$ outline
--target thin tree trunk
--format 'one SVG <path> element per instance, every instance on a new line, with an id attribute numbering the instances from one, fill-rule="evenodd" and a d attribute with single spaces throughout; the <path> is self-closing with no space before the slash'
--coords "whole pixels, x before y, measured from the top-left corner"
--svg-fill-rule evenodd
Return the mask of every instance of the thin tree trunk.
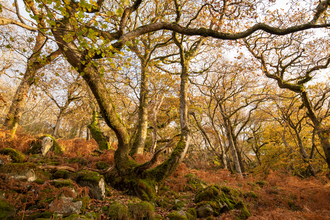
<path id="1" fill-rule="evenodd" d="M 152 119 L 153 123 L 153 135 L 152 140 L 153 142 L 151 147 L 150 150 L 151 153 L 154 153 L 156 148 L 157 142 L 157 115 L 158 111 L 162 104 L 164 99 L 164 97 L 163 95 L 159 101 L 158 99 L 158 95 L 156 95 L 154 108 L 153 109 L 153 115 Z"/>
<path id="2" fill-rule="evenodd" d="M 240 175 L 242 174 L 242 170 L 241 169 L 239 160 L 237 151 L 236 150 L 233 140 L 232 133 L 231 131 L 227 120 L 229 120 L 223 115 L 223 111 L 222 113 L 223 117 L 224 125 L 226 131 L 226 135 L 228 140 L 229 148 L 230 148 L 236 172 Z M 222 106 L 220 106 L 221 112 L 222 110 Z"/>
<path id="3" fill-rule="evenodd" d="M 148 79 L 145 62 L 142 59 L 141 80 L 140 92 L 139 107 L 139 114 L 138 112 L 139 119 L 138 128 L 137 134 L 130 152 L 130 155 L 139 154 L 143 154 L 144 151 L 147 134 L 148 122 Z"/>
<path id="4" fill-rule="evenodd" d="M 88 127 L 86 127 L 86 140 L 88 140 L 88 142 L 91 138 L 90 131 Z"/>
<path id="5" fill-rule="evenodd" d="M 58 118 L 57 116 L 57 120 L 54 128 L 54 130 L 52 134 L 52 136 L 56 138 L 58 135 L 58 133 L 60 125 L 62 118 L 63 112 L 61 108 L 60 111 Z"/>
<path id="6" fill-rule="evenodd" d="M 46 57 L 45 62 L 41 62 L 40 59 L 44 59 L 40 57 L 40 51 L 44 45 L 45 38 L 44 35 L 39 32 L 36 38 L 36 42 L 32 51 L 34 53 L 28 59 L 27 66 L 23 78 L 20 83 L 17 89 L 8 113 L 5 120 L 4 125 L 7 129 L 11 130 L 12 137 L 14 137 L 24 111 L 29 90 L 31 86 L 34 82 L 34 79 L 38 70 L 52 62 L 52 61 L 62 53 L 58 50 Z"/>

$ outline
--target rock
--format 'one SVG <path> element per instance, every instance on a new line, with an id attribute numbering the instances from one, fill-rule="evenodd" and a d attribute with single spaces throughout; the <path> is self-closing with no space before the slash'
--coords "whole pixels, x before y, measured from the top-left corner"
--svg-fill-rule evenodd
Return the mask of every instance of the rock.
<path id="1" fill-rule="evenodd" d="M 55 138 L 49 135 L 44 135 L 36 140 L 32 141 L 30 145 L 30 149 L 26 152 L 29 154 L 42 154 L 44 157 L 49 151 L 53 151 L 57 154 L 61 154 L 63 153 L 61 148 L 56 141 Z"/>
<path id="2" fill-rule="evenodd" d="M 128 204 L 128 208 L 130 213 L 131 213 L 131 219 L 154 219 L 155 214 L 155 210 L 154 206 L 150 203 L 145 201 L 138 203 L 132 203 Z"/>
<path id="3" fill-rule="evenodd" d="M 74 214 L 79 214 L 82 207 L 82 201 L 79 201 L 73 202 L 73 198 L 71 197 L 66 197 L 62 195 L 60 199 L 52 201 L 49 205 L 50 211 L 55 212 L 56 214 L 64 217 L 67 216 Z"/>
<path id="4" fill-rule="evenodd" d="M 7 155 L 9 155 L 14 163 L 23 163 L 25 160 L 26 159 L 24 154 L 19 151 L 15 149 L 9 148 L 3 148 L 0 152 L 0 154 Z"/>
<path id="5" fill-rule="evenodd" d="M 212 185 L 204 189 L 201 189 L 196 193 L 194 202 L 197 203 L 201 202 L 202 201 L 212 201 L 217 199 L 218 196 L 219 198 L 220 192 L 219 186 L 215 185 Z"/>
<path id="6" fill-rule="evenodd" d="M 108 213 L 108 219 L 113 220 L 121 219 L 122 220 L 128 220 L 130 219 L 129 212 L 126 206 L 123 205 L 119 203 L 114 203 L 109 206 Z"/>
<path id="7" fill-rule="evenodd" d="M 64 196 L 70 197 L 77 198 L 78 194 L 75 189 L 73 181 L 69 179 L 68 180 L 64 179 L 57 179 L 55 180 L 54 180 L 50 183 L 53 185 L 57 188 L 59 188 L 66 187 L 70 189 L 63 192 L 64 194 Z"/>
<path id="8" fill-rule="evenodd" d="M 42 141 L 41 153 L 44 157 L 46 155 L 53 146 L 54 142 L 53 139 L 47 136 L 43 138 Z"/>
<path id="9" fill-rule="evenodd" d="M 4 166 L 0 167 L 0 173 L 4 173 L 13 178 L 16 180 L 31 182 L 32 182 L 38 179 L 47 180 L 50 178 L 40 169 L 34 164 L 30 163 L 12 163 L 10 164 L 5 164 Z"/>
<path id="10" fill-rule="evenodd" d="M 196 209 L 197 213 L 197 217 L 200 218 L 205 218 L 210 216 L 214 214 L 214 211 L 210 204 L 207 204 L 203 205 L 199 207 Z"/>
<path id="11" fill-rule="evenodd" d="M 3 199 L 0 199 L 0 219 L 2 220 L 13 219 L 13 215 L 14 216 L 16 211 L 14 207 L 9 203 Z"/>
<path id="12" fill-rule="evenodd" d="M 106 186 L 105 184 L 104 177 L 98 173 L 96 172 L 88 171 L 85 170 L 78 172 L 71 175 L 68 177 L 71 179 L 81 186 L 85 186 L 89 188 L 89 193 L 91 197 L 95 199 L 102 200 L 105 198 L 105 190 Z"/>
<path id="13" fill-rule="evenodd" d="M 186 213 L 183 211 L 181 210 L 177 212 L 172 212 L 166 216 L 171 220 L 188 220 Z"/>

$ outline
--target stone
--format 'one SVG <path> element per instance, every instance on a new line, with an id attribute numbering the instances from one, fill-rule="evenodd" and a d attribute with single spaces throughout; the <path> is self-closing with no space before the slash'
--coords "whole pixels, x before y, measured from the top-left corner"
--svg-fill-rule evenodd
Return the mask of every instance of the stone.
<path id="1" fill-rule="evenodd" d="M 17 150 L 12 148 L 2 148 L 4 149 L 0 150 L 0 154 L 6 155 L 10 156 L 13 163 L 23 163 L 25 160 L 26 159 L 24 154 Z"/>
<path id="2" fill-rule="evenodd" d="M 0 173 L 4 173 L 8 175 L 10 177 L 15 179 L 16 180 L 23 181 L 32 182 L 38 179 L 47 180 L 49 179 L 49 177 L 45 175 L 45 173 L 34 164 L 30 163 L 13 163 L 9 164 L 5 164 L 4 166 L 0 167 Z"/>
<path id="3" fill-rule="evenodd" d="M 78 172 L 71 175 L 70 176 L 69 178 L 76 182 L 81 186 L 85 186 L 89 188 L 89 192 L 90 196 L 94 199 L 103 200 L 105 197 L 106 189 L 105 191 L 106 186 L 105 184 L 104 177 L 98 173 L 96 172 L 83 170 L 83 171 Z"/>
<path id="4" fill-rule="evenodd" d="M 63 154 L 61 147 L 59 145 L 53 137 L 49 135 L 45 135 L 31 142 L 29 150 L 25 153 L 30 154 L 41 154 L 44 156 L 50 151 L 54 151 L 55 153 L 55 154 L 59 155 Z"/>
<path id="5" fill-rule="evenodd" d="M 60 199 L 52 201 L 49 205 L 50 211 L 54 212 L 58 215 L 64 217 L 74 214 L 79 214 L 82 207 L 82 201 L 79 201 L 73 202 L 73 198 L 71 197 L 66 197 L 62 195 Z"/>
<path id="6" fill-rule="evenodd" d="M 201 206 L 196 209 L 198 218 L 205 218 L 210 216 L 213 215 L 214 211 L 210 204 L 206 204 Z"/>
<path id="7" fill-rule="evenodd" d="M 42 138 L 42 142 L 41 153 L 44 157 L 45 156 L 53 146 L 54 142 L 53 139 L 47 136 L 46 136 Z"/>

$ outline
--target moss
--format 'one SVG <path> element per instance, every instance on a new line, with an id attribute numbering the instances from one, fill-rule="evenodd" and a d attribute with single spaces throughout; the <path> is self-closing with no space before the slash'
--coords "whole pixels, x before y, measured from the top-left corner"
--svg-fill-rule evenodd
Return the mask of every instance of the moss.
<path id="1" fill-rule="evenodd" d="M 105 191 L 106 195 L 107 196 L 111 197 L 112 195 L 112 194 L 108 187 L 105 187 Z"/>
<path id="2" fill-rule="evenodd" d="M 98 182 L 105 177 L 103 177 L 103 176 L 96 172 L 84 170 L 78 172 L 73 174 L 75 176 L 80 180 L 85 181 Z"/>
<path id="3" fill-rule="evenodd" d="M 37 178 L 45 180 L 51 179 L 50 178 L 49 174 L 48 174 L 36 166 L 35 164 L 31 163 L 12 163 L 10 164 L 6 164 L 1 167 L 0 168 L 0 173 L 13 174 L 23 174 L 29 171 L 30 170 L 34 170 L 35 173 Z"/>
<path id="4" fill-rule="evenodd" d="M 82 200 L 82 205 L 81 212 L 84 213 L 85 213 L 86 209 L 87 208 L 90 201 L 90 199 L 87 195 L 86 197 L 83 197 Z"/>
<path id="5" fill-rule="evenodd" d="M 156 195 L 155 190 L 155 184 L 157 183 L 149 179 L 137 179 L 132 181 L 132 184 L 135 192 L 133 193 L 135 194 L 140 198 L 143 200 L 148 201 L 152 200 Z"/>
<path id="6" fill-rule="evenodd" d="M 83 166 L 86 166 L 88 162 L 86 159 L 82 158 L 72 158 L 67 161 L 71 164 L 76 163 L 77 163 Z"/>
<path id="7" fill-rule="evenodd" d="M 186 213 L 188 220 L 196 220 L 197 218 L 197 212 L 195 208 L 191 208 L 187 210 Z"/>
<path id="8" fill-rule="evenodd" d="M 14 206 L 13 206 L 9 203 L 6 201 L 2 199 L 0 199 L 0 219 L 10 219 L 14 216 L 16 211 L 15 210 Z"/>
<path id="9" fill-rule="evenodd" d="M 96 164 L 97 169 L 104 170 L 110 167 L 111 166 L 107 163 L 103 161 L 98 161 Z"/>
<path id="10" fill-rule="evenodd" d="M 99 145 L 99 149 L 103 151 L 103 150 L 107 150 L 110 149 L 110 145 L 109 143 L 104 136 L 101 130 L 99 129 L 98 124 L 98 115 L 96 111 L 93 111 L 93 120 L 91 124 L 87 126 L 89 129 L 93 138 L 97 143 Z"/>
<path id="11" fill-rule="evenodd" d="M 173 208 L 173 210 L 179 210 L 185 207 L 186 206 L 186 202 L 185 202 L 181 200 L 175 200 Z"/>
<path id="12" fill-rule="evenodd" d="M 69 174 L 69 171 L 65 170 L 60 170 L 56 171 L 53 175 L 53 178 L 56 179 L 61 179 L 59 178 L 66 179 L 67 179 Z"/>
<path id="13" fill-rule="evenodd" d="M 25 160 L 26 159 L 24 154 L 19 151 L 12 148 L 3 148 L 0 152 L 0 154 L 7 155 L 9 155 L 14 163 L 23 163 Z"/>
<path id="14" fill-rule="evenodd" d="M 257 181 L 256 184 L 262 187 L 263 186 L 267 185 L 269 184 L 265 181 Z"/>
<path id="15" fill-rule="evenodd" d="M 167 215 L 167 217 L 171 220 L 188 220 L 187 216 L 181 215 L 179 212 L 175 211 L 176 212 L 172 212 Z"/>
<path id="16" fill-rule="evenodd" d="M 56 187 L 56 188 L 69 187 L 74 188 L 74 186 L 72 180 L 71 180 L 57 179 L 59 180 L 55 180 L 50 183 Z"/>
<path id="17" fill-rule="evenodd" d="M 38 220 L 45 219 L 57 219 L 53 217 L 55 217 L 55 214 L 52 212 L 47 211 L 40 213 L 36 213 L 29 216 L 24 216 L 24 220 L 35 220 L 40 219 Z M 21 216 L 20 219 L 23 219 Z"/>
<path id="18" fill-rule="evenodd" d="M 49 135 L 45 135 L 41 137 L 41 139 L 45 137 L 49 137 L 53 139 L 53 145 L 54 149 L 53 147 L 54 152 L 58 155 L 62 155 L 63 153 L 63 151 L 59 144 L 58 144 L 56 140 L 53 136 Z"/>
<path id="19" fill-rule="evenodd" d="M 129 212 L 126 206 L 123 205 L 119 203 L 115 203 L 109 206 L 108 215 L 108 219 L 113 220 L 128 220 L 130 219 Z"/>
<path id="20" fill-rule="evenodd" d="M 28 149 L 26 153 L 29 154 L 40 154 L 41 152 L 42 145 L 42 141 L 39 139 L 32 141 L 30 145 L 31 146 L 30 149 Z"/>
<path id="21" fill-rule="evenodd" d="M 39 138 L 38 139 L 31 142 L 31 147 L 27 152 L 27 154 L 39 154 L 41 153 L 42 145 L 42 139 L 45 137 L 50 137 L 53 141 L 53 145 L 51 149 L 50 150 L 55 152 L 58 155 L 62 155 L 63 153 L 63 151 L 59 144 L 57 142 L 55 138 L 50 135 L 44 135 Z"/>
<path id="22" fill-rule="evenodd" d="M 223 204 L 227 204 L 228 208 L 231 210 L 232 209 L 234 209 L 235 201 L 232 199 L 227 197 L 226 193 L 222 192 L 221 191 L 220 197 L 220 199 L 219 197 L 221 203 Z"/>
<path id="23" fill-rule="evenodd" d="M 242 201 L 240 201 L 235 204 L 235 208 L 240 210 L 241 214 L 239 215 L 240 219 L 246 219 L 250 217 L 251 215 L 249 211 L 245 205 Z"/>
<path id="24" fill-rule="evenodd" d="M 173 151 L 169 159 L 168 159 L 164 162 L 156 167 L 145 172 L 150 178 L 150 179 L 154 179 L 156 182 L 161 183 L 175 171 L 179 164 L 177 161 L 182 155 L 182 153 L 185 149 L 185 145 L 186 143 L 184 139 L 181 139 Z"/>
<path id="25" fill-rule="evenodd" d="M 210 201 L 214 200 L 220 195 L 220 191 L 218 186 L 214 185 L 212 185 L 204 189 L 199 190 L 196 195 L 194 200 L 197 204 L 198 203 L 202 201 Z"/>
<path id="26" fill-rule="evenodd" d="M 247 191 L 249 192 L 244 193 L 244 197 L 247 198 L 248 197 L 256 199 L 259 197 L 252 191 Z"/>
<path id="27" fill-rule="evenodd" d="M 196 191 L 200 188 L 205 188 L 207 184 L 202 180 L 194 175 L 195 174 L 188 174 L 185 176 L 187 179 L 187 185 L 185 186 L 185 190 L 188 191 Z"/>
<path id="28" fill-rule="evenodd" d="M 128 208 L 131 214 L 131 216 L 133 219 L 140 220 L 150 220 L 154 219 L 155 214 L 155 210 L 154 206 L 150 203 L 145 201 L 138 203 L 132 203 L 128 204 Z"/>
<path id="29" fill-rule="evenodd" d="M 180 194 L 179 193 L 172 190 L 167 187 L 163 188 L 162 187 L 160 194 L 165 196 L 168 197 L 174 198 L 178 199 L 180 196 Z"/>
<path id="30" fill-rule="evenodd" d="M 80 219 L 80 215 L 78 214 L 73 214 L 65 218 L 62 219 L 64 220 L 73 220 Z"/>

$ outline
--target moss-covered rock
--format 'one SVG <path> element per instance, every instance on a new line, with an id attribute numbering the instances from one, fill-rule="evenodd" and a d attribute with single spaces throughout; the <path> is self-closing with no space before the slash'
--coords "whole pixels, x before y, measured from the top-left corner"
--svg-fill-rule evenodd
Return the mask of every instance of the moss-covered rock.
<path id="1" fill-rule="evenodd" d="M 53 185 L 57 188 L 67 187 L 72 188 L 74 188 L 74 185 L 72 180 L 68 179 L 57 179 L 55 180 L 54 180 L 50 183 Z"/>
<path id="2" fill-rule="evenodd" d="M 110 204 L 108 211 L 108 216 L 109 220 L 129 220 L 131 219 L 129 213 L 128 208 L 125 206 L 119 203 L 115 203 L 111 205 Z"/>
<path id="3" fill-rule="evenodd" d="M 70 173 L 69 171 L 65 170 L 57 170 L 53 175 L 53 179 L 67 179 Z"/>
<path id="4" fill-rule="evenodd" d="M 196 194 L 195 197 L 195 203 L 198 203 L 202 201 L 210 201 L 215 200 L 219 197 L 220 193 L 220 187 L 217 185 L 212 185 L 204 189 L 200 189 Z"/>
<path id="5" fill-rule="evenodd" d="M 40 185 L 42 185 L 45 181 L 41 179 L 37 179 L 33 182 L 36 183 Z"/>
<path id="6" fill-rule="evenodd" d="M 137 220 L 150 220 L 154 219 L 155 214 L 155 210 L 154 206 L 150 203 L 145 201 L 138 203 L 132 203 L 128 204 L 128 208 L 131 214 L 131 218 Z"/>
<path id="7" fill-rule="evenodd" d="M 47 211 L 45 212 L 39 213 L 35 213 L 35 214 L 30 216 L 29 219 L 33 220 L 36 219 L 43 219 L 41 218 L 45 219 L 48 219 L 53 218 L 55 214 L 53 213 L 55 212 L 51 212 Z"/>
<path id="8" fill-rule="evenodd" d="M 187 217 L 186 213 L 184 211 L 180 210 L 181 211 L 175 211 L 168 214 L 167 217 L 171 220 L 190 220 Z"/>
<path id="9" fill-rule="evenodd" d="M 197 212 L 195 208 L 191 208 L 187 210 L 186 213 L 188 220 L 196 220 L 197 218 Z"/>
<path id="10" fill-rule="evenodd" d="M 251 215 L 245 204 L 241 201 L 237 202 L 235 205 L 235 209 L 241 210 L 239 211 L 241 212 L 239 216 L 241 220 L 242 219 L 246 219 L 250 217 Z"/>
<path id="11" fill-rule="evenodd" d="M 213 185 L 204 189 L 200 189 L 196 194 L 195 198 L 195 202 L 198 203 L 196 209 L 198 217 L 205 218 L 211 216 L 217 216 L 223 213 L 233 209 L 237 209 L 241 213 L 239 217 L 245 219 L 249 216 L 249 212 L 247 208 L 241 199 L 243 197 L 243 193 L 236 189 L 226 186 Z"/>
<path id="12" fill-rule="evenodd" d="M 8 164 L 3 165 L 5 166 L 0 167 L 0 173 L 4 173 L 8 175 L 13 177 L 14 179 L 19 180 L 31 182 L 37 180 L 35 179 L 49 180 L 50 178 L 49 174 L 45 172 L 39 168 L 34 164 L 30 163 L 12 163 Z"/>
<path id="13" fill-rule="evenodd" d="M 3 199 L 0 199 L 0 219 L 6 220 L 9 219 L 7 220 L 13 219 L 14 214 L 15 216 L 16 211 L 14 207 L 10 203 Z"/>
<path id="14" fill-rule="evenodd" d="M 194 175 L 195 174 L 188 174 L 185 176 L 187 179 L 187 184 L 184 189 L 186 191 L 191 191 L 195 192 L 199 189 L 202 188 L 206 188 L 207 184 L 207 183 L 202 180 Z"/>
<path id="15" fill-rule="evenodd" d="M 26 152 L 29 154 L 40 154 L 42 153 L 45 155 L 50 151 L 54 151 L 57 155 L 62 155 L 63 153 L 63 151 L 59 144 L 57 143 L 55 138 L 50 135 L 43 135 L 36 140 L 32 141 L 30 145 L 30 149 Z M 48 149 L 45 151 L 44 149 L 44 153 L 41 151 L 43 151 L 43 140 L 46 140 L 43 138 L 50 138 L 52 141 L 52 146 Z"/>
<path id="16" fill-rule="evenodd" d="M 22 163 L 24 162 L 26 158 L 24 154 L 17 150 L 12 148 L 2 148 L 4 149 L 0 150 L 0 154 L 7 155 L 9 155 L 14 163 Z"/>
<path id="17" fill-rule="evenodd" d="M 105 198 L 105 190 L 106 186 L 105 184 L 104 177 L 98 173 L 91 171 L 83 170 L 76 173 L 71 174 L 70 173 L 69 178 L 76 182 L 81 186 L 85 186 L 89 188 L 89 192 L 91 197 L 95 199 L 102 200 Z"/>

